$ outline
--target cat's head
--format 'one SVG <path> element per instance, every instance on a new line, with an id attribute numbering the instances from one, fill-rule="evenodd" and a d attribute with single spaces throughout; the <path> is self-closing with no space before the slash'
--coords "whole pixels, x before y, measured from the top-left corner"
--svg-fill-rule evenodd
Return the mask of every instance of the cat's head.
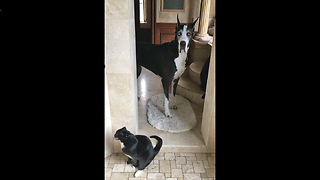
<path id="1" fill-rule="evenodd" d="M 117 130 L 115 134 L 114 135 L 114 140 L 126 141 L 127 139 L 128 138 L 133 135 L 131 132 L 126 129 L 126 127 L 124 127 L 122 128 Z"/>

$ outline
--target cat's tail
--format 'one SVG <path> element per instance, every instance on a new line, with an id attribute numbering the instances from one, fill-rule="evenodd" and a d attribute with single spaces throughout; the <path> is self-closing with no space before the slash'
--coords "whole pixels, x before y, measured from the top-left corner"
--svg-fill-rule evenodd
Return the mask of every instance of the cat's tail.
<path id="1" fill-rule="evenodd" d="M 155 147 L 154 149 L 155 153 L 154 157 L 155 156 L 156 156 L 160 150 L 160 149 L 162 146 L 162 139 L 160 137 L 153 135 L 154 136 L 150 136 L 150 138 L 155 138 L 158 142 Z"/>

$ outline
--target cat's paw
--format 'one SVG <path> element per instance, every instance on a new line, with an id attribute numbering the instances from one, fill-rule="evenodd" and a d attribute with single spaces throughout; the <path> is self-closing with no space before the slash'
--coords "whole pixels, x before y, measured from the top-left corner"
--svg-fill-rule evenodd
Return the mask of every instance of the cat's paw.
<path id="1" fill-rule="evenodd" d="M 144 171 L 142 170 L 138 170 L 134 175 L 135 178 L 136 176 L 136 178 Z"/>

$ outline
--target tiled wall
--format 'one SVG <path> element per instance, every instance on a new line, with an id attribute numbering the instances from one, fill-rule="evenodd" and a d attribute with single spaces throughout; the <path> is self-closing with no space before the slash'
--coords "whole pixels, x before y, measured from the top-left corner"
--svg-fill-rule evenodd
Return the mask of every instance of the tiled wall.
<path id="1" fill-rule="evenodd" d="M 135 38 L 133 0 L 106 0 L 105 3 L 106 7 L 105 16 L 106 25 L 105 30 L 105 39 L 106 79 L 106 96 L 108 96 L 106 107 L 106 142 L 107 150 L 113 149 L 116 152 L 121 152 L 120 143 L 110 140 L 117 129 L 126 126 L 129 131 L 136 133 L 138 129 L 137 112 L 136 74 L 135 53 Z"/>

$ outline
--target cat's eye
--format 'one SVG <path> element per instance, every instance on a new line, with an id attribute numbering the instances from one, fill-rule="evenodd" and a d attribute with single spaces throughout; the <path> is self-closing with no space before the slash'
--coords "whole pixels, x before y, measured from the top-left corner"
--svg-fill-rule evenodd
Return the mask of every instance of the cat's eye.
<path id="1" fill-rule="evenodd" d="M 192 34 L 189 32 L 188 31 L 187 36 L 190 36 Z"/>
<path id="2" fill-rule="evenodd" d="M 178 36 L 181 36 L 182 33 L 180 32 L 178 32 Z"/>

